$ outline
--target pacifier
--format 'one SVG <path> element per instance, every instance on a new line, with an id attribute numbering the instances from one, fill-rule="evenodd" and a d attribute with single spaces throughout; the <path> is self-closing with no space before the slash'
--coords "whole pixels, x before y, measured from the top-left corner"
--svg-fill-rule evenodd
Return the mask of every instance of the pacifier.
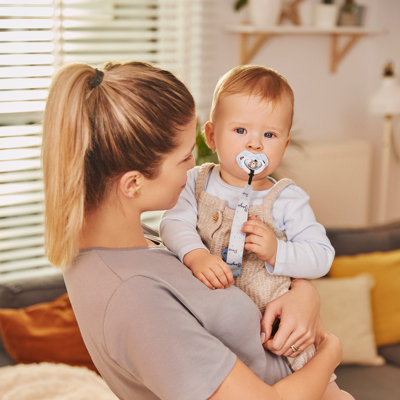
<path id="1" fill-rule="evenodd" d="M 264 154 L 254 154 L 246 150 L 237 155 L 236 159 L 239 166 L 243 169 L 249 174 L 250 174 L 252 170 L 254 175 L 260 173 L 268 166 L 269 162 L 267 156 Z"/>

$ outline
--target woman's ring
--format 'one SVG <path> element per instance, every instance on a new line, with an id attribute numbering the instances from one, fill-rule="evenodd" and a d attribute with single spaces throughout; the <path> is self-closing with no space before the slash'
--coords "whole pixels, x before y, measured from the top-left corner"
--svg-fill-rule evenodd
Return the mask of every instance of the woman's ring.
<path id="1" fill-rule="evenodd" d="M 293 352 L 297 352 L 300 351 L 300 348 L 299 348 L 294 345 L 292 345 L 291 348 L 293 351 Z"/>

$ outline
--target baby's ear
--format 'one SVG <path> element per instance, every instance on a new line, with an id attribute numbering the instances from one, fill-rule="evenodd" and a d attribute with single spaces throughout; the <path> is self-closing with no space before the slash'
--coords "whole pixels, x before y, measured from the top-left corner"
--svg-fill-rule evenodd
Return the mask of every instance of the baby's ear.
<path id="1" fill-rule="evenodd" d="M 209 121 L 205 124 L 204 131 L 205 141 L 207 145 L 211 150 L 215 150 L 216 149 L 214 135 L 214 126 L 212 122 L 210 121 Z"/>
<path id="2" fill-rule="evenodd" d="M 285 152 L 286 154 L 286 150 L 289 145 L 289 144 L 291 140 L 291 136 L 289 133 L 288 136 L 285 148 Z"/>

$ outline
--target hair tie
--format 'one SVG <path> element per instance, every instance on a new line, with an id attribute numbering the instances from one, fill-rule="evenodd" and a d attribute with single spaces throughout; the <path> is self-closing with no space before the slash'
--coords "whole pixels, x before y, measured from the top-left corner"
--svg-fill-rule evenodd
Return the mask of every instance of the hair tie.
<path id="1" fill-rule="evenodd" d="M 97 69 L 95 69 L 95 74 L 91 80 L 89 82 L 90 88 L 93 89 L 100 85 L 102 81 L 104 76 L 104 72 Z"/>

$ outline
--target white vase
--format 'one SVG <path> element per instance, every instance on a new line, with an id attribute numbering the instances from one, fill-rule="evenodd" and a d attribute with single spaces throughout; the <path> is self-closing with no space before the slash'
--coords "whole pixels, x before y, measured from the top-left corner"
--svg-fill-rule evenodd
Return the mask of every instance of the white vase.
<path id="1" fill-rule="evenodd" d="M 321 28 L 332 28 L 337 26 L 339 13 L 339 7 L 334 4 L 316 4 L 315 7 L 315 12 L 314 16 L 315 26 Z"/>
<path id="2" fill-rule="evenodd" d="M 255 27 L 260 28 L 276 25 L 279 21 L 282 10 L 283 3 L 282 0 L 249 0 L 249 15 L 251 22 Z"/>

